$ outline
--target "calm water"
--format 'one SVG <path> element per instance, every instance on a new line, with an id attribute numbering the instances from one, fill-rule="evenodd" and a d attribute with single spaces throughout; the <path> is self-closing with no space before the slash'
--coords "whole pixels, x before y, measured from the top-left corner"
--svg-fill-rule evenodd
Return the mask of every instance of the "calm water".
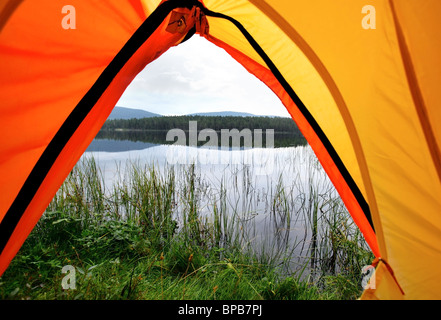
<path id="1" fill-rule="evenodd" d="M 142 142 L 103 139 L 94 141 L 82 157 L 93 155 L 104 176 L 106 189 L 111 190 L 113 184 L 121 180 L 127 164 L 132 163 L 149 166 L 153 165 L 159 170 L 171 169 L 176 171 L 177 184 L 184 181 L 185 170 L 194 163 L 197 178 L 197 191 L 200 214 L 210 219 L 215 206 L 227 213 L 228 217 L 241 225 L 240 230 L 243 234 L 243 246 L 250 247 L 258 253 L 275 254 L 288 253 L 290 257 L 289 266 L 302 265 L 310 254 L 311 240 L 314 235 L 313 220 L 309 209 L 315 204 L 321 207 L 321 212 L 327 212 L 326 205 L 333 199 L 339 198 L 327 176 L 309 146 L 270 149 L 224 150 L 172 145 L 158 145 Z"/>

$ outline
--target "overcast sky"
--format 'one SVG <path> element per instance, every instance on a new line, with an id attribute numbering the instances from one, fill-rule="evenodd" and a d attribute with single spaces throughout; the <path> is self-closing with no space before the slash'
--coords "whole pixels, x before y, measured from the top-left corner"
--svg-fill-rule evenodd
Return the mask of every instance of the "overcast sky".
<path id="1" fill-rule="evenodd" d="M 260 115 L 290 116 L 277 97 L 259 80 L 249 73 L 223 50 L 217 47 L 199 36 L 195 35 L 188 41 L 176 47 L 171 48 L 157 60 L 151 63 L 138 75 L 127 89 L 117 104 L 118 106 L 141 109 L 163 115 L 179 115 L 200 112 L 229 111 L 247 112 Z"/>

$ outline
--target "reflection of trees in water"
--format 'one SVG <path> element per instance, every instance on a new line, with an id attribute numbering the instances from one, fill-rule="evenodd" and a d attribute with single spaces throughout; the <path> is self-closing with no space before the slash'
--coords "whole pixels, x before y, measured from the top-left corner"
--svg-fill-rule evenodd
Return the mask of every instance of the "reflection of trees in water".
<path id="1" fill-rule="evenodd" d="M 121 130 L 115 129 L 117 130 L 102 130 L 97 134 L 96 138 L 99 139 L 124 140 L 145 142 L 157 144 L 175 144 L 175 141 L 166 141 L 166 136 L 168 131 L 160 130 L 137 130 L 125 129 Z M 306 142 L 304 138 L 296 133 L 282 132 L 274 132 L 274 147 L 277 148 L 283 147 L 302 146 L 306 145 Z M 266 137 L 265 132 L 262 135 L 262 147 L 266 147 Z M 198 141 L 198 146 L 203 146 L 208 140 L 206 141 Z M 187 140 L 187 145 L 189 145 L 188 132 L 186 132 Z M 221 145 L 221 139 L 219 138 L 218 140 L 219 148 Z M 243 140 L 241 140 L 241 146 L 243 146 Z M 219 137 L 221 134 L 218 132 Z"/>

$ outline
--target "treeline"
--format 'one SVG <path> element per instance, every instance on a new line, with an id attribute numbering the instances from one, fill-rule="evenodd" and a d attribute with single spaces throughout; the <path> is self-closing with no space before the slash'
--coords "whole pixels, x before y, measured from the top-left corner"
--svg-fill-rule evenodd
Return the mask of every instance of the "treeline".
<path id="1" fill-rule="evenodd" d="M 156 117 L 136 119 L 119 119 L 107 120 L 97 136 L 98 139 L 129 140 L 165 144 L 171 144 L 175 142 L 166 141 L 166 133 L 172 129 L 180 129 L 186 132 L 189 132 L 190 121 L 197 121 L 197 128 L 198 132 L 204 129 L 211 129 L 219 132 L 223 129 L 237 129 L 240 131 L 244 129 L 249 129 L 253 131 L 256 129 L 262 129 L 263 137 L 263 143 L 266 143 L 265 132 L 269 129 L 274 129 L 274 147 L 281 147 L 306 145 L 306 140 L 292 119 L 288 118 L 258 117 L 220 116 L 164 116 L 160 117 Z M 203 145 L 205 141 L 198 141 L 198 144 Z"/>
<path id="2" fill-rule="evenodd" d="M 171 129 L 181 129 L 185 131 L 189 130 L 189 121 L 197 121 L 198 130 L 209 128 L 219 132 L 222 129 L 236 129 L 241 130 L 247 128 L 251 130 L 258 129 L 274 129 L 275 132 L 284 133 L 295 133 L 302 135 L 293 120 L 289 118 L 259 117 L 220 116 L 164 116 L 160 117 L 155 117 L 136 119 L 119 119 L 107 120 L 101 130 L 114 130 L 118 129 L 135 130 L 150 130 L 167 131 Z"/>

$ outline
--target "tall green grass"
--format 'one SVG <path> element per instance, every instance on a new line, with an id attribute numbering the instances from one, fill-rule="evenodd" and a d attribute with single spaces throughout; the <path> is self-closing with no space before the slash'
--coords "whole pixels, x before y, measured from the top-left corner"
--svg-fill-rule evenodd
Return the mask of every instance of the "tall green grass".
<path id="1" fill-rule="evenodd" d="M 194 165 L 161 168 L 132 162 L 117 171 L 118 180 L 110 186 L 106 185 L 104 176 L 93 157 L 84 157 L 71 172 L 15 259 L 0 280 L 0 298 L 13 299 L 355 299 L 361 294 L 361 268 L 373 259 L 362 237 L 332 187 L 316 186 L 316 180 L 311 176 L 306 186 L 298 180 L 286 184 L 281 173 L 276 182 L 269 182 L 265 194 L 259 191 L 250 167 L 246 165 L 233 168 L 216 182 L 206 180 Z M 65 264 L 75 266 L 77 284 L 75 289 L 64 290 L 60 284 L 65 275 L 60 271 Z M 272 239 L 258 238 L 262 231 L 257 223 L 271 222 Z M 292 241 L 291 230 L 303 227 L 303 238 Z M 265 202 L 265 213 L 257 212 L 257 203 Z M 230 188 L 239 196 L 231 198 Z"/>

